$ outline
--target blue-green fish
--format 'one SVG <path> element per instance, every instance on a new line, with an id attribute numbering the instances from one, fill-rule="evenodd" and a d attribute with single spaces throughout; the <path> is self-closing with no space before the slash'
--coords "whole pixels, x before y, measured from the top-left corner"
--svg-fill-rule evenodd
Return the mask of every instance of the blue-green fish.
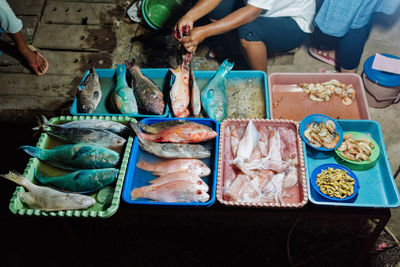
<path id="1" fill-rule="evenodd" d="M 21 148 L 27 153 L 32 156 L 44 161 L 49 164 L 56 167 L 69 170 L 90 169 L 112 168 L 118 164 L 120 156 L 116 151 L 101 146 L 82 144 L 70 144 L 66 145 L 61 145 L 50 149 L 46 149 L 30 146 L 22 146 Z"/>
<path id="2" fill-rule="evenodd" d="M 80 170 L 62 176 L 54 177 L 47 176 L 35 170 L 35 177 L 40 183 L 51 186 L 61 189 L 73 192 L 91 192 L 96 191 L 114 182 L 118 175 L 118 169 L 112 168 L 103 169 Z"/>
<path id="3" fill-rule="evenodd" d="M 117 111 L 123 114 L 138 114 L 138 108 L 136 99 L 132 88 L 129 87 L 126 80 L 126 69 L 124 64 L 118 64 L 116 68 L 116 84 L 111 96 L 112 104 Z"/>
<path id="4" fill-rule="evenodd" d="M 227 115 L 228 103 L 228 97 L 225 84 L 227 74 L 228 74 L 233 67 L 234 63 L 231 63 L 226 59 L 219 67 L 216 73 L 206 86 L 202 89 L 201 94 L 201 103 L 209 118 L 215 119 L 219 122 L 225 119 Z"/>

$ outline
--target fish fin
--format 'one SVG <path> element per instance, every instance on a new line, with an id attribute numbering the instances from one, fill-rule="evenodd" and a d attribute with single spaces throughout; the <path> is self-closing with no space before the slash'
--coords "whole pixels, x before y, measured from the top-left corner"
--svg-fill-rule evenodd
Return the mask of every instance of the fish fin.
<path id="1" fill-rule="evenodd" d="M 41 155 L 41 153 L 43 150 L 43 149 L 36 147 L 26 145 L 24 146 L 19 147 L 22 148 L 25 152 L 33 157 L 36 157 L 40 159 Z"/>
<path id="2" fill-rule="evenodd" d="M 36 203 L 35 199 L 31 193 L 29 192 L 18 192 L 18 196 L 22 202 L 26 204 L 31 207 L 36 208 Z"/>
<path id="3" fill-rule="evenodd" d="M 131 199 L 132 201 L 138 199 L 138 198 L 142 198 L 145 197 L 145 190 L 144 192 L 143 187 L 139 187 L 141 188 L 136 188 L 131 191 Z"/>
<path id="4" fill-rule="evenodd" d="M 158 138 L 159 138 L 159 135 L 155 134 L 154 135 L 142 133 L 140 130 L 139 126 L 135 123 L 130 122 L 130 125 L 133 130 L 138 138 L 144 140 L 142 139 L 147 140 L 153 141 Z"/>
<path id="5" fill-rule="evenodd" d="M 150 163 L 143 160 L 139 161 L 136 165 L 138 168 L 148 171 L 152 171 L 154 169 L 154 165 Z"/>

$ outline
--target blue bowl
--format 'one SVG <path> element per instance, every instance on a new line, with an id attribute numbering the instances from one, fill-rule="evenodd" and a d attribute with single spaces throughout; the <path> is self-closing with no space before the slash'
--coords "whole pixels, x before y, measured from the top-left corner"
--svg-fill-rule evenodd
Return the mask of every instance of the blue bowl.
<path id="1" fill-rule="evenodd" d="M 329 164 L 324 164 L 319 166 L 315 168 L 311 175 L 310 182 L 313 188 L 318 194 L 327 199 L 334 201 L 354 201 L 356 196 L 357 196 L 359 189 L 359 182 L 356 176 L 351 170 L 344 166 L 337 164 L 327 163 Z M 354 193 L 350 196 L 348 196 L 342 199 L 334 197 L 331 197 L 321 192 L 321 191 L 316 183 L 316 178 L 319 173 L 323 170 L 327 170 L 330 166 L 331 167 L 335 169 L 340 169 L 347 172 L 348 175 L 355 180 L 355 183 L 353 189 Z"/>
<path id="2" fill-rule="evenodd" d="M 343 132 L 340 126 L 337 122 L 337 121 L 328 116 L 321 114 L 312 114 L 310 115 L 305 117 L 300 123 L 299 131 L 302 139 L 306 144 L 314 149 L 322 151 L 330 151 L 334 150 L 339 147 L 343 140 Z M 335 123 L 336 127 L 336 132 L 338 133 L 339 137 L 337 144 L 334 148 L 330 149 L 323 147 L 322 146 L 318 148 L 311 145 L 308 140 L 304 135 L 304 131 L 307 129 L 307 125 L 309 125 L 313 122 L 314 122 L 318 123 L 322 121 L 324 122 L 329 120 L 331 120 Z"/>

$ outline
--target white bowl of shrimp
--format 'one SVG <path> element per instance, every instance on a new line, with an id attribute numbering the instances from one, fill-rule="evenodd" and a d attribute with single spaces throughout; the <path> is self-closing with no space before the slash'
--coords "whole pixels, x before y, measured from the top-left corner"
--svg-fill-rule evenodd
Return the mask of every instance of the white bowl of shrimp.
<path id="1" fill-rule="evenodd" d="M 322 151 L 330 151 L 334 150 L 339 147 L 343 140 L 343 132 L 339 124 L 335 120 L 328 116 L 321 114 L 311 114 L 303 119 L 300 123 L 299 131 L 302 138 L 305 143 L 309 146 L 315 149 Z"/>

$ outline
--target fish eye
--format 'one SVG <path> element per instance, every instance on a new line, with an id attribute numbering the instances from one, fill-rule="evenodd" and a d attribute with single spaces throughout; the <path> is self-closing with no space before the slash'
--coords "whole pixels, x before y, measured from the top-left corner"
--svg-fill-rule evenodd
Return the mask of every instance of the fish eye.
<path id="1" fill-rule="evenodd" d="M 197 181 L 198 186 L 199 185 L 202 185 L 202 181 L 198 180 L 200 181 Z"/>
<path id="2" fill-rule="evenodd" d="M 198 195 L 202 195 L 202 191 L 201 190 L 197 190 L 196 193 Z"/>

